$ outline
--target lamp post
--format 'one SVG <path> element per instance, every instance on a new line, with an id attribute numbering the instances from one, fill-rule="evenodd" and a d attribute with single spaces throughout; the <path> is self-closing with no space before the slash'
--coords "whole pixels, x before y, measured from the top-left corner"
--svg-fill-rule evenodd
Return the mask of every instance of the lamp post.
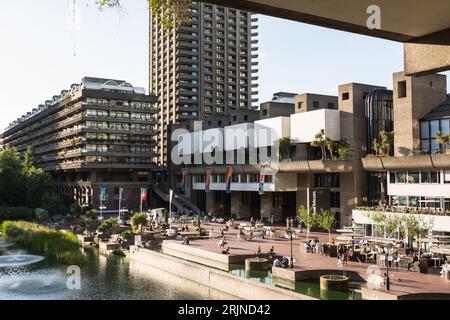
<path id="1" fill-rule="evenodd" d="M 293 220 L 288 219 L 288 229 L 287 231 L 290 237 L 290 252 L 291 268 L 295 267 L 293 265 L 293 229 L 292 231 L 293 224 Z"/>
<path id="2" fill-rule="evenodd" d="M 386 268 L 385 285 L 385 290 L 390 290 L 390 286 L 389 271 L 389 250 L 387 245 L 384 250 L 385 252 L 385 258 Z"/>

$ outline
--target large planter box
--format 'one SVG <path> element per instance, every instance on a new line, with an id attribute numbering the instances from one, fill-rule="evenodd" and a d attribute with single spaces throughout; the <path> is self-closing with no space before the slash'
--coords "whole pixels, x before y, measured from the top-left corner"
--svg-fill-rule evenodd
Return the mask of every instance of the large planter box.
<path id="1" fill-rule="evenodd" d="M 419 269 L 421 273 L 427 273 L 428 271 L 428 260 L 426 259 L 421 259 L 419 263 Z"/>

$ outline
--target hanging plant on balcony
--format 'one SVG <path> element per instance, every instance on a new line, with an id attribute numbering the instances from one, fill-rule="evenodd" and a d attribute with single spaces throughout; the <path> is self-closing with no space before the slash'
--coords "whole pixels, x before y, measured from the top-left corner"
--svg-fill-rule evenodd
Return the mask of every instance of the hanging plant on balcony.
<path id="1" fill-rule="evenodd" d="M 148 0 L 150 10 L 153 17 L 160 19 L 162 25 L 164 29 L 168 31 L 177 30 L 182 24 L 191 22 L 191 16 L 189 10 L 192 5 L 192 0 Z M 98 3 L 100 9 L 107 8 L 120 8 L 121 5 L 120 0 L 97 0 L 97 5 Z"/>

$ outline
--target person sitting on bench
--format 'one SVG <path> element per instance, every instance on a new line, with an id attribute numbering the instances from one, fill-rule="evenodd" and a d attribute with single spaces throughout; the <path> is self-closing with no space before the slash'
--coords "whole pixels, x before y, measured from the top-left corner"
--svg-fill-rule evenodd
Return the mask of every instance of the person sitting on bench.
<path id="1" fill-rule="evenodd" d="M 289 265 L 289 259 L 286 258 L 288 257 L 283 257 L 282 261 L 281 262 L 281 267 L 283 268 L 287 268 Z"/>

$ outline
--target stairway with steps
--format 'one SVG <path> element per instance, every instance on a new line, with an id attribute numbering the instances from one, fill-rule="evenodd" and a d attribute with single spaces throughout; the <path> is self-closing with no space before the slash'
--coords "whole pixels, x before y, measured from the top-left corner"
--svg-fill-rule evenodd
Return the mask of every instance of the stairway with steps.
<path id="1" fill-rule="evenodd" d="M 188 198 L 178 194 L 174 192 L 174 195 L 172 201 L 172 206 L 179 210 L 183 211 L 187 210 L 191 210 L 196 214 L 200 214 L 201 210 L 189 199 Z M 159 184 L 155 185 L 153 185 L 152 188 L 157 195 L 165 202 L 169 202 L 169 188 Z"/>

